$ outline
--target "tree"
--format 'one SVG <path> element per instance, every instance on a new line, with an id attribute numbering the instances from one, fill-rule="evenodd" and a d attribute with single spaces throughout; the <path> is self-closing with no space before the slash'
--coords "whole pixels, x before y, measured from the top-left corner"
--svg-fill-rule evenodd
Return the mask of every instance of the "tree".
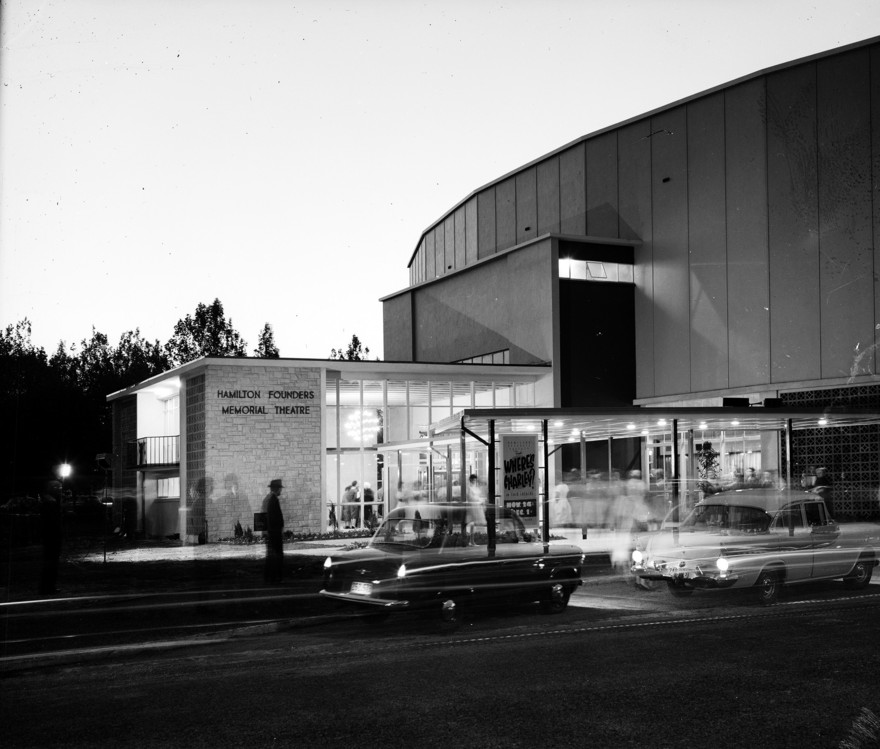
<path id="1" fill-rule="evenodd" d="M 116 375 L 120 378 L 122 388 L 129 386 L 160 373 L 170 368 L 170 362 L 164 349 L 157 339 L 150 343 L 142 338 L 138 328 L 122 335 L 113 355 L 113 364 Z"/>
<path id="2" fill-rule="evenodd" d="M 254 356 L 261 358 L 276 359 L 280 356 L 279 351 L 274 341 L 274 335 L 272 327 L 269 323 L 266 323 L 263 328 L 260 334 L 257 347 L 254 351 Z"/>
<path id="3" fill-rule="evenodd" d="M 19 493 L 36 494 L 43 479 L 48 478 L 51 464 L 57 460 L 60 453 L 54 424 L 65 415 L 59 408 L 60 379 L 50 367 L 45 350 L 33 344 L 31 339 L 32 323 L 26 318 L 16 324 L 7 326 L 0 334 L 0 410 L 4 425 L 0 432 L 0 491 L 4 497 Z"/>
<path id="4" fill-rule="evenodd" d="M 193 316 L 188 315 L 176 323 L 172 337 L 165 346 L 165 352 L 171 365 L 177 366 L 204 356 L 226 356 L 245 357 L 247 345 L 233 326 L 232 319 L 227 320 L 220 300 L 216 298 L 210 306 L 199 303 Z"/>
<path id="5" fill-rule="evenodd" d="M 369 347 L 364 347 L 356 334 L 353 334 L 351 341 L 345 351 L 341 349 L 331 349 L 331 354 L 329 358 L 333 360 L 358 361 L 366 360 L 369 355 L 370 351 Z"/>

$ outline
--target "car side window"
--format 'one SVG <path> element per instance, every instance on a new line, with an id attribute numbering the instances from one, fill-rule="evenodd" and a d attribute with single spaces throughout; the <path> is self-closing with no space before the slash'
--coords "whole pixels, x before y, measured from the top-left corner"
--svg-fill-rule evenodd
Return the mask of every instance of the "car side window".
<path id="1" fill-rule="evenodd" d="M 801 514 L 800 507 L 789 507 L 781 510 L 775 518 L 773 525 L 774 529 L 803 528 L 804 524 Z"/>
<path id="2" fill-rule="evenodd" d="M 731 529 L 746 533 L 757 533 L 766 532 L 770 523 L 770 517 L 763 511 L 757 508 L 749 507 L 731 507 L 729 520 Z"/>
<path id="3" fill-rule="evenodd" d="M 818 502 L 809 502 L 804 505 L 808 524 L 810 527 L 824 525 L 826 522 L 824 506 Z"/>

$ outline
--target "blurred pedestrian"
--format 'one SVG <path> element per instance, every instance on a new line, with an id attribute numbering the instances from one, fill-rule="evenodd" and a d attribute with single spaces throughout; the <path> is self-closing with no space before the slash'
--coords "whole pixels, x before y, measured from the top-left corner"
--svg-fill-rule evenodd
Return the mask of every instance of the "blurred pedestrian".
<path id="1" fill-rule="evenodd" d="M 283 534 L 284 520 L 280 502 L 280 496 L 284 487 L 281 479 L 274 479 L 269 483 L 270 493 L 264 498 L 262 509 L 266 516 L 267 551 L 264 576 L 267 583 L 279 583 L 283 581 Z"/>
<path id="2" fill-rule="evenodd" d="M 40 510 L 42 541 L 42 561 L 39 591 L 40 595 L 50 595 L 58 592 L 57 585 L 58 567 L 62 544 L 62 485 L 60 481 L 54 479 L 47 482 L 45 489 L 40 498 Z"/>
<path id="3" fill-rule="evenodd" d="M 335 531 L 337 531 L 339 527 L 336 512 L 335 506 L 332 502 L 328 502 L 329 512 L 328 525 L 328 529 L 331 528 Z"/>
<path id="4" fill-rule="evenodd" d="M 821 497 L 824 501 L 829 519 L 834 519 L 834 513 L 832 491 L 832 481 L 825 467 L 817 467 L 815 473 L 815 478 L 812 489 L 813 492 Z"/>
<path id="5" fill-rule="evenodd" d="M 551 524 L 556 527 L 564 527 L 572 524 L 572 509 L 568 498 L 569 488 L 566 484 L 562 483 L 555 486 L 554 495 L 550 510 Z"/>

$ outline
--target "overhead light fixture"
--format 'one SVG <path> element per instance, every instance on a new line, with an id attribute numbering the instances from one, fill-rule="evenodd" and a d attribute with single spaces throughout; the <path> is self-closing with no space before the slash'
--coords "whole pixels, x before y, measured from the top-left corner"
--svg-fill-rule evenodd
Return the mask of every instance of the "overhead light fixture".
<path id="1" fill-rule="evenodd" d="M 353 412 L 347 417 L 344 428 L 349 438 L 356 442 L 361 442 L 369 444 L 374 443 L 381 428 L 378 416 L 375 411 L 359 410 Z"/>

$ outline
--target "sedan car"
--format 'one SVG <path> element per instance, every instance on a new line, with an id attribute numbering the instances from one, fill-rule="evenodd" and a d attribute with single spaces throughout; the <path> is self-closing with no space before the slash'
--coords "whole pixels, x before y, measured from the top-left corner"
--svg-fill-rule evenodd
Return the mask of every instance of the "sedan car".
<path id="1" fill-rule="evenodd" d="M 456 503 L 421 503 L 402 505 L 388 513 L 366 548 L 342 552 L 325 560 L 322 596 L 385 612 L 418 609 L 436 610 L 446 622 L 456 623 L 471 604 L 490 601 L 517 602 L 540 602 L 544 611 L 552 614 L 566 609 L 571 594 L 581 583 L 581 569 L 584 559 L 581 549 L 575 545 L 541 543 L 536 534 L 528 531 L 520 517 L 511 509 L 502 506 Z M 495 544 L 491 548 L 487 520 L 494 516 Z"/>
<path id="2" fill-rule="evenodd" d="M 644 580 L 666 581 L 669 592 L 678 597 L 690 595 L 695 589 L 754 588 L 761 603 L 770 604 L 775 602 L 783 585 L 826 579 L 842 578 L 848 588 L 861 589 L 870 582 L 880 546 L 880 526 L 873 523 L 839 524 L 830 517 L 822 500 L 814 494 L 790 494 L 773 490 L 738 490 L 710 496 L 699 502 L 679 526 L 645 535 L 633 552 L 632 572 Z"/>

